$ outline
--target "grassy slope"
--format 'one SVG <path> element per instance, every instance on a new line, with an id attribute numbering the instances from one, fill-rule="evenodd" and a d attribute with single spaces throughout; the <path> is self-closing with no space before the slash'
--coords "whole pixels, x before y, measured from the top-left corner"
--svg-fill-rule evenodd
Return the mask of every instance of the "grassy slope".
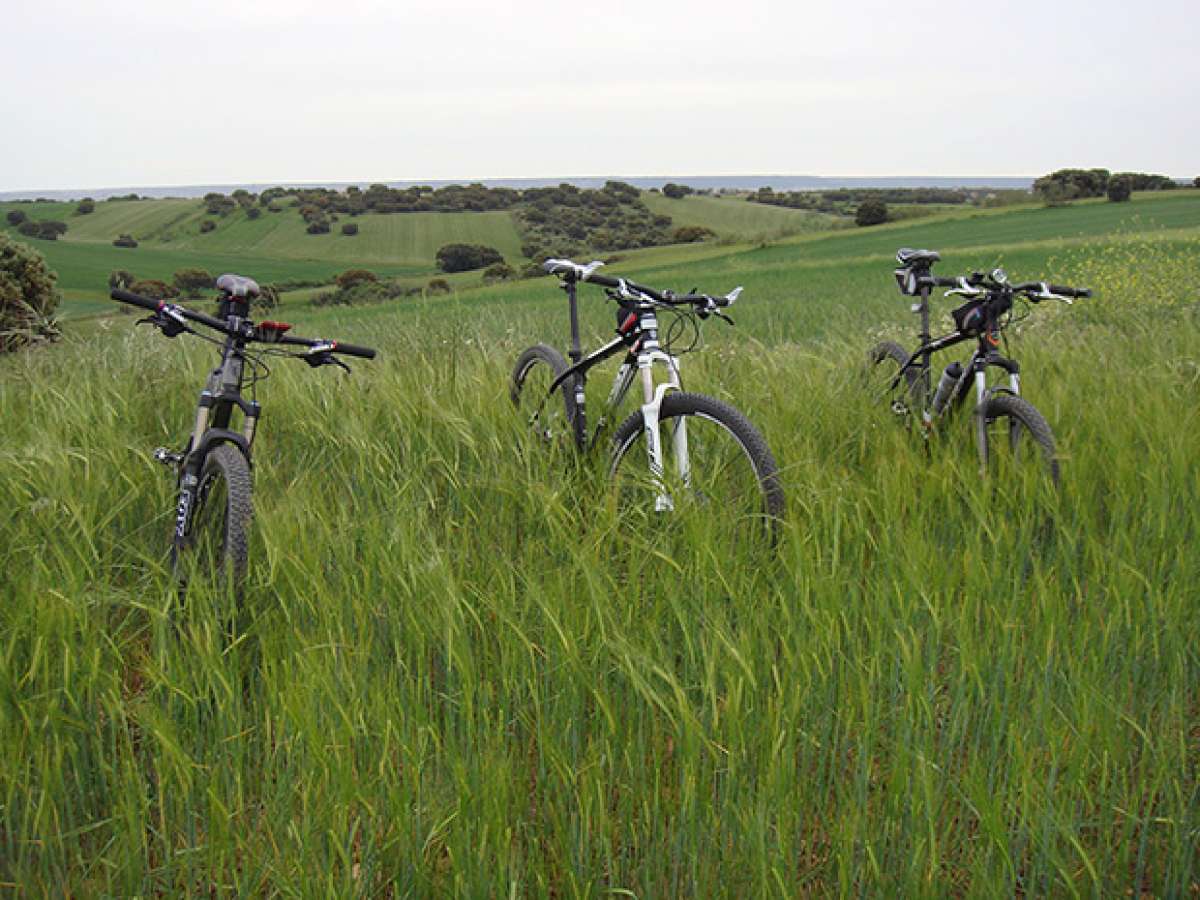
<path id="1" fill-rule="evenodd" d="M 1139 194 L 1137 202 L 1118 204 L 1101 201 L 1089 201 L 1067 207 L 1049 208 L 1038 206 L 954 213 L 944 217 L 857 230 L 852 234 L 832 236 L 820 235 L 796 239 L 791 245 L 776 249 L 772 257 L 792 259 L 810 258 L 837 259 L 894 254 L 896 247 L 911 246 L 928 248 L 987 246 L 1088 238 L 1123 233 L 1139 233 L 1157 229 L 1190 228 L 1200 224 L 1200 190 L 1179 190 L 1174 192 Z"/>
<path id="2" fill-rule="evenodd" d="M 735 401 L 763 430 L 785 469 L 789 526 L 777 560 L 733 559 L 699 535 L 664 533 L 647 545 L 611 517 L 595 459 L 576 472 L 512 450 L 520 432 L 505 403 L 508 368 L 521 347 L 536 340 L 564 343 L 563 296 L 548 279 L 375 308 L 301 312 L 302 328 L 382 347 L 351 379 L 280 362 L 260 393 L 268 410 L 258 448 L 254 579 L 237 645 L 221 642 L 218 599 L 197 588 L 170 625 L 171 588 L 162 566 L 171 485 L 145 454 L 185 424 L 212 350 L 105 321 L 84 341 L 0 361 L 0 416 L 8 425 L 0 475 L 0 562 L 6 574 L 0 611 L 0 881 L 83 894 L 199 891 L 377 893 L 394 880 L 402 892 L 579 896 L 626 889 L 642 896 L 693 895 L 1187 894 L 1200 880 L 1194 849 L 1200 806 L 1195 747 L 1200 510 L 1197 297 L 1200 221 L 1168 238 L 1064 245 L 1064 234 L 1113 230 L 1081 206 L 1037 242 L 989 249 L 1003 221 L 959 222 L 947 271 L 1005 262 L 1016 277 L 1043 275 L 1095 286 L 1097 299 L 1068 308 L 1043 306 L 1014 339 L 1027 393 L 1059 435 L 1066 484 L 1050 534 L 1035 546 L 1035 497 L 979 481 L 964 421 L 931 448 L 897 428 L 858 376 L 862 349 L 882 334 L 906 337 L 915 325 L 870 232 L 765 249 L 675 248 L 631 255 L 612 270 L 675 287 L 747 285 L 734 330 L 710 322 L 707 350 L 684 359 L 688 384 Z M 593 343 L 611 330 L 611 310 L 597 291 L 584 292 L 581 313 Z M 904 244 L 934 222 L 890 232 Z"/>
<path id="3" fill-rule="evenodd" d="M 642 200 L 654 213 L 669 215 L 676 226 L 697 225 L 712 228 L 722 238 L 750 241 L 826 229 L 838 219 L 824 214 L 751 203 L 743 199 L 691 196 L 678 199 L 668 198 L 659 193 L 643 192 Z"/>
<path id="4" fill-rule="evenodd" d="M 168 280 L 179 268 L 199 266 L 214 272 L 233 271 L 249 273 L 263 282 L 283 280 L 324 280 L 349 267 L 364 266 L 386 275 L 434 275 L 436 249 L 450 242 L 481 243 L 496 247 L 510 260 L 521 260 L 519 236 L 508 213 L 424 213 L 384 216 L 341 217 L 329 235 L 308 235 L 295 208 L 249 220 L 241 211 L 216 219 L 217 229 L 204 235 L 199 232 L 200 222 L 207 217 L 199 200 L 163 200 L 97 203 L 96 212 L 85 216 L 73 215 L 74 203 L 0 204 L 0 227 L 16 235 L 2 217 L 10 208 L 19 208 L 35 219 L 57 218 L 69 223 L 68 235 L 56 242 L 33 241 L 59 275 L 59 283 L 66 296 L 65 310 L 76 314 L 106 309 L 107 275 L 115 268 L 129 268 L 139 276 Z M 122 232 L 137 237 L 141 246 L 132 250 L 111 247 L 111 240 Z M 340 235 L 340 225 L 350 220 L 359 225 L 360 233 L 353 238 Z"/>

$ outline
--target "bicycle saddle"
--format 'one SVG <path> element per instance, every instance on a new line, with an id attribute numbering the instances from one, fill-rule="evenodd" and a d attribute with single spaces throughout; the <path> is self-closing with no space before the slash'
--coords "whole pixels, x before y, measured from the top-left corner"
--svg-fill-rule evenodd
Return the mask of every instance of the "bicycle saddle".
<path id="1" fill-rule="evenodd" d="M 907 248 L 900 248 L 895 255 L 899 264 L 906 267 L 927 267 L 940 260 L 940 255 L 937 251 Z"/>
<path id="2" fill-rule="evenodd" d="M 236 297 L 257 297 L 260 293 L 260 289 L 257 283 L 252 279 L 231 273 L 224 273 L 216 281 L 216 287 L 225 294 Z"/>

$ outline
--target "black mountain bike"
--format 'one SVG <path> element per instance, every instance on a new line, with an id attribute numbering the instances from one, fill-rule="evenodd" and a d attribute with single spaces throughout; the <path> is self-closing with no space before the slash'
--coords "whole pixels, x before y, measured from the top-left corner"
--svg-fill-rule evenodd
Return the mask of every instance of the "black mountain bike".
<path id="1" fill-rule="evenodd" d="M 737 301 L 741 287 L 724 296 L 660 291 L 631 281 L 597 274 L 600 262 L 581 265 L 565 259 L 546 260 L 545 270 L 558 276 L 567 295 L 571 330 L 570 365 L 554 347 L 539 343 L 523 351 L 511 376 L 511 397 L 540 443 L 572 446 L 581 453 L 593 448 L 637 377 L 642 385 L 642 405 L 617 427 L 612 440 L 609 476 L 617 482 L 623 506 L 664 513 L 685 505 L 701 508 L 709 519 L 773 541 L 784 510 L 784 498 L 776 463 L 762 435 L 738 410 L 721 400 L 683 390 L 678 358 L 699 344 L 699 321 L 714 316 L 733 323 L 722 311 Z M 616 337 L 585 357 L 581 349 L 576 287 L 581 281 L 600 285 L 618 305 Z M 586 415 L 585 390 L 587 372 L 601 362 L 622 352 L 625 357 L 617 372 L 603 412 L 590 435 Z M 666 380 L 655 383 L 654 365 L 664 367 Z M 660 314 L 672 320 L 660 338 Z M 642 445 L 644 468 L 633 449 Z"/>
<path id="2" fill-rule="evenodd" d="M 920 315 L 919 346 L 910 354 L 894 341 L 882 341 L 870 350 L 869 364 L 888 373 L 892 412 L 908 421 L 918 413 L 923 435 L 927 438 L 945 416 L 963 406 L 973 384 L 975 396 L 974 417 L 977 448 L 982 469 L 1019 466 L 1023 461 L 1035 460 L 1056 486 L 1060 477 L 1053 433 L 1041 414 L 1020 395 L 1019 364 L 999 352 L 1006 327 L 1013 322 L 1014 301 L 1058 300 L 1070 304 L 1073 298 L 1091 297 L 1090 290 L 1036 282 L 1011 283 L 1003 269 L 952 278 L 933 277 L 930 269 L 941 257 L 936 251 L 902 248 L 896 255 L 899 266 L 894 273 L 902 294 L 918 297 L 911 310 Z M 934 287 L 948 287 L 946 294 L 966 301 L 952 311 L 956 331 L 936 338 L 930 336 L 929 296 Z M 965 364 L 955 361 L 943 369 L 936 387 L 932 386 L 930 361 L 933 354 L 973 338 L 978 344 Z M 988 384 L 987 369 L 994 368 L 1007 376 L 1007 383 Z"/>
<path id="3" fill-rule="evenodd" d="M 271 321 L 254 322 L 249 318 L 251 301 L 259 295 L 259 287 L 252 279 L 226 273 L 215 281 L 220 294 L 217 317 L 122 290 L 112 290 L 111 298 L 149 311 L 151 315 L 139 321 L 157 327 L 167 338 L 189 333 L 221 346 L 221 359 L 200 394 L 192 433 L 182 452 L 157 447 L 154 458 L 175 470 L 178 486 L 171 550 L 171 565 L 179 582 L 186 585 L 188 571 L 215 574 L 220 581 L 236 588 L 244 578 L 249 560 L 248 533 L 252 517 L 251 452 L 261 408 L 255 397 L 256 383 L 268 374 L 263 355 L 298 357 L 314 368 L 333 364 L 350 370 L 335 354 L 373 359 L 376 350 L 333 341 L 287 336 L 290 324 Z M 223 335 L 223 340 L 198 333 L 189 323 L 198 323 Z M 241 412 L 241 430 L 231 430 L 231 418 L 235 409 Z M 248 400 L 242 394 L 246 365 L 251 369 Z M 281 345 L 307 348 L 300 354 L 281 349 Z M 255 343 L 265 346 L 252 352 L 247 348 Z"/>

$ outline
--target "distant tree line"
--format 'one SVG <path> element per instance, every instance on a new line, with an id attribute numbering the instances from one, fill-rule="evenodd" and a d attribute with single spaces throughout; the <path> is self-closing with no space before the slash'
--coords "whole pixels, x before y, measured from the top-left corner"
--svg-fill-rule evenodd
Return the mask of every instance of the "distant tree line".
<path id="1" fill-rule="evenodd" d="M 994 192 L 977 189 L 905 188 L 871 188 L 776 192 L 769 186 L 747 195 L 747 201 L 796 209 L 802 209 L 833 214 L 848 214 L 859 205 L 868 200 L 894 204 L 912 204 L 916 205 L 981 203 Z"/>
<path id="2" fill-rule="evenodd" d="M 271 186 L 258 194 L 205 195 L 206 210 L 213 216 L 228 215 L 238 204 L 252 216 L 253 202 L 275 212 L 286 203 L 298 210 L 310 235 L 328 234 L 340 215 L 395 214 L 418 212 L 464 212 L 511 211 L 521 234 L 524 253 L 532 258 L 660 245 L 673 242 L 670 216 L 655 215 L 641 202 L 639 189 L 626 183 L 610 180 L 601 189 L 580 189 L 570 184 L 520 190 L 479 184 L 394 188 L 375 183 L 364 189 L 354 186 L 343 189 Z M 344 223 L 339 231 L 348 237 L 359 233 L 355 223 Z M 668 185 L 672 193 L 682 196 L 693 191 L 685 186 Z"/>
<path id="3" fill-rule="evenodd" d="M 1102 168 L 1085 169 L 1064 168 L 1038 178 L 1034 183 L 1034 193 L 1051 205 L 1069 202 L 1073 200 L 1108 196 L 1114 201 L 1127 200 L 1131 191 L 1173 190 L 1179 186 L 1175 180 L 1165 175 L 1133 172 L 1114 173 Z"/>

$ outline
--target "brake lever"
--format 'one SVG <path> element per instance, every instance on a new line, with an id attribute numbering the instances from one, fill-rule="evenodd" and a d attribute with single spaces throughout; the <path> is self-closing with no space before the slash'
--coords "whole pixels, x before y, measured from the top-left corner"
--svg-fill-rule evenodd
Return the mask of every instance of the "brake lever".
<path id="1" fill-rule="evenodd" d="M 159 329 L 167 338 L 173 338 L 186 331 L 191 331 L 185 324 L 165 315 L 162 311 L 156 311 L 150 315 L 138 320 L 135 325 L 148 324 Z"/>
<path id="2" fill-rule="evenodd" d="M 351 369 L 346 363 L 339 359 L 329 350 L 320 350 L 316 352 L 310 352 L 302 355 L 301 358 L 313 369 L 326 365 L 337 365 L 343 369 L 348 373 L 352 373 Z"/>
<path id="3" fill-rule="evenodd" d="M 717 304 L 710 299 L 708 303 L 702 308 L 697 311 L 701 319 L 705 319 L 711 315 L 721 319 L 730 325 L 735 325 L 733 319 L 721 311 Z"/>

